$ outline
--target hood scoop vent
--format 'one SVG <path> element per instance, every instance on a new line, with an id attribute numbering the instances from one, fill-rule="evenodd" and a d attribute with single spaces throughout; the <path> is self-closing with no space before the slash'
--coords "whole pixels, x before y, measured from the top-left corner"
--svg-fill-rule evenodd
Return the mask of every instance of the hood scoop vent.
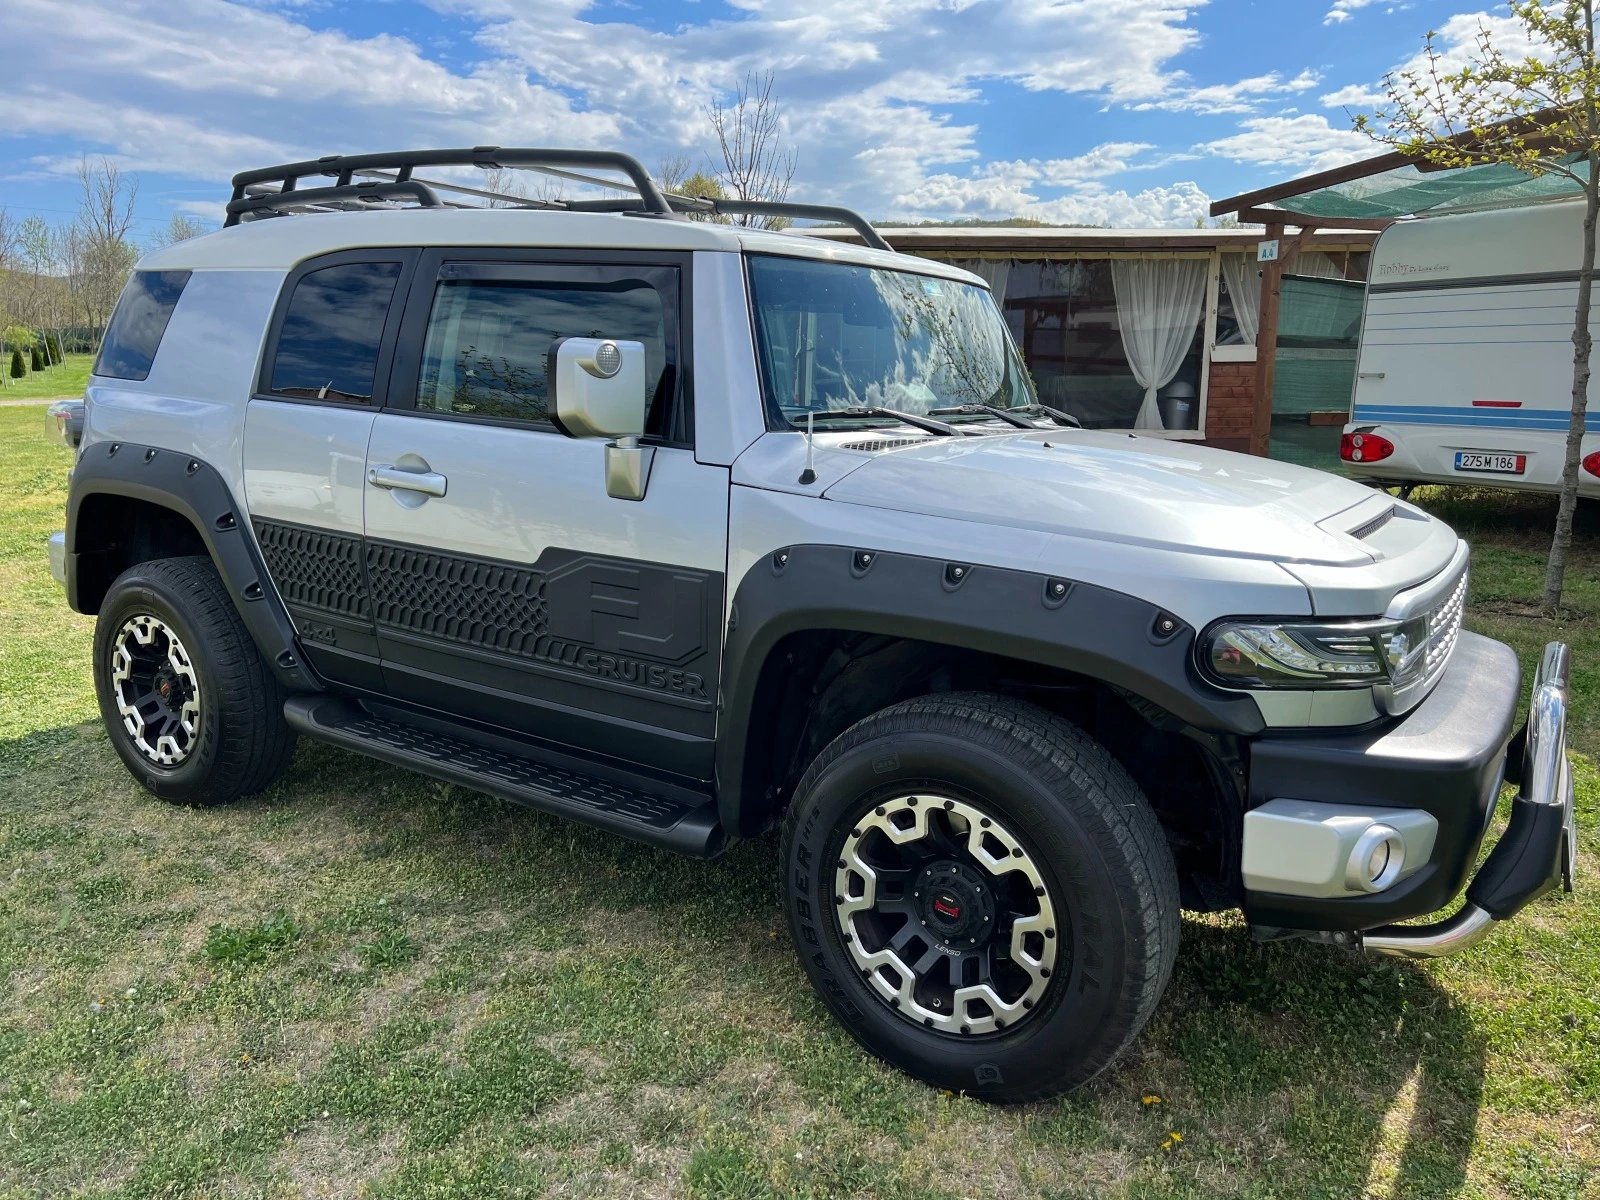
<path id="1" fill-rule="evenodd" d="M 1394 518 L 1396 511 L 1395 507 L 1391 506 L 1370 519 L 1348 531 L 1348 535 L 1359 540 L 1368 538 L 1386 525 Z"/>
<path id="2" fill-rule="evenodd" d="M 935 440 L 932 436 L 914 436 L 912 437 L 885 437 L 864 439 L 840 444 L 839 449 L 872 452 L 912 445 Z"/>

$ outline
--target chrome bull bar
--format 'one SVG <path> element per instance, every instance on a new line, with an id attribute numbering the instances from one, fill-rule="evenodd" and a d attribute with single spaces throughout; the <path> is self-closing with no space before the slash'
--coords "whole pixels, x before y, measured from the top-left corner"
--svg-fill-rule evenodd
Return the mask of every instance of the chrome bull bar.
<path id="1" fill-rule="evenodd" d="M 1466 950 L 1484 938 L 1497 921 L 1509 919 L 1530 902 L 1559 886 L 1569 892 L 1573 890 L 1577 850 L 1574 782 L 1568 757 L 1566 733 L 1570 652 L 1563 642 L 1548 643 L 1534 677 L 1527 724 L 1508 752 L 1507 779 L 1521 784 L 1507 829 L 1470 884 L 1463 908 L 1443 921 L 1421 926 L 1390 925 L 1361 934 L 1361 947 L 1375 954 L 1414 958 L 1440 957 Z M 1520 760 L 1513 761 L 1520 743 Z"/>

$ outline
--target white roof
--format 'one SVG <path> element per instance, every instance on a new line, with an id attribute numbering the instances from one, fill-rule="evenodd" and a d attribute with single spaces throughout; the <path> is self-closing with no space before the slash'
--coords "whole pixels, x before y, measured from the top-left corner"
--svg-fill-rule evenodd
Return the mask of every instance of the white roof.
<path id="1" fill-rule="evenodd" d="M 341 250 L 389 246 L 480 246 L 753 252 L 840 261 L 915 271 L 983 285 L 983 281 L 969 272 L 921 258 L 797 235 L 716 223 L 625 215 L 525 209 L 463 209 L 442 207 L 303 214 L 255 220 L 152 252 L 139 262 L 140 270 L 229 269 L 287 270 L 307 258 Z"/>

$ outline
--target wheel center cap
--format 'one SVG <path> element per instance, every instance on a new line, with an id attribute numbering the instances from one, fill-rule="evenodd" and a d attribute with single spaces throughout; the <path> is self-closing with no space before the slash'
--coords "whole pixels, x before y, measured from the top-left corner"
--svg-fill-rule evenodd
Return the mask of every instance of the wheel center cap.
<path id="1" fill-rule="evenodd" d="M 985 942 L 993 929 L 995 910 L 992 889 L 992 881 L 964 864 L 942 859 L 929 865 L 917 877 L 915 893 L 920 918 L 931 934 L 945 945 L 967 947 Z"/>

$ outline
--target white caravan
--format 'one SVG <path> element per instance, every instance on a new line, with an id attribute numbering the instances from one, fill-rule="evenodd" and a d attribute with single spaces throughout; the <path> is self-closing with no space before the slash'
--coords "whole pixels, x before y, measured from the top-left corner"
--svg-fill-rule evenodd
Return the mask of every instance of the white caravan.
<path id="1" fill-rule="evenodd" d="M 1341 457 L 1379 481 L 1397 483 L 1472 483 L 1536 491 L 1558 490 L 1570 410 L 1573 324 L 1583 208 L 1581 200 L 1397 222 L 1374 245 L 1351 418 L 1342 438 Z M 1600 404 L 1590 399 L 1579 494 L 1600 498 Z"/>

